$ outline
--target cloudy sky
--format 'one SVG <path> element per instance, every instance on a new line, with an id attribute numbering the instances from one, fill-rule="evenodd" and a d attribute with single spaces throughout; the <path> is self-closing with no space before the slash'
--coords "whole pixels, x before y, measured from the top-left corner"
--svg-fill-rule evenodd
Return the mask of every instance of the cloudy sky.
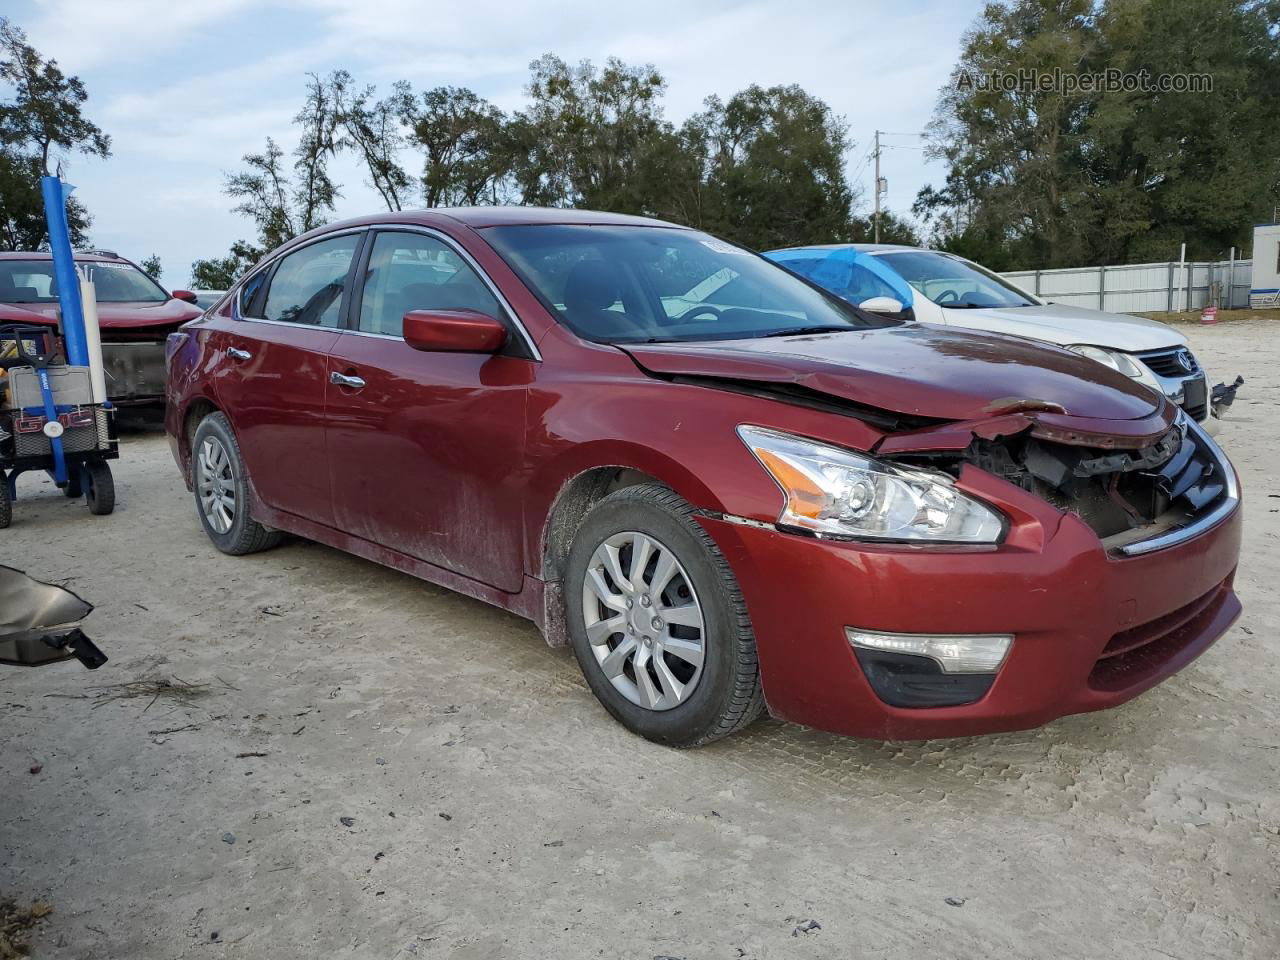
<path id="1" fill-rule="evenodd" d="M 94 215 L 93 242 L 135 259 L 157 252 L 163 261 L 166 286 L 184 286 L 192 259 L 225 254 L 231 242 L 254 234 L 220 191 L 224 173 L 238 169 L 240 157 L 271 135 L 289 150 L 297 140 L 290 121 L 301 104 L 306 73 L 343 68 L 383 89 L 401 78 L 420 90 L 443 84 L 466 86 L 508 110 L 521 107 L 529 62 L 545 52 L 599 62 L 612 55 L 631 63 L 654 63 L 669 81 L 665 114 L 678 124 L 713 93 L 725 98 L 753 82 L 763 85 L 798 83 L 846 118 L 855 144 L 849 155 L 850 170 L 870 198 L 871 174 L 865 156 L 875 128 L 907 135 L 922 130 L 959 52 L 960 37 L 982 4 L 947 0 L 756 0 L 651 0 L 627 5 L 575 0 L 452 0 L 109 0 L 6 0 L 5 15 L 24 29 L 36 49 L 85 81 L 90 95 L 87 114 L 113 138 L 113 156 L 106 161 L 74 157 L 65 173 Z M 895 135 L 883 155 L 891 210 L 906 212 L 921 185 L 943 178 L 939 165 L 924 162 L 918 137 Z M 377 211 L 379 201 L 354 165 L 334 168 L 342 189 L 339 217 Z"/>

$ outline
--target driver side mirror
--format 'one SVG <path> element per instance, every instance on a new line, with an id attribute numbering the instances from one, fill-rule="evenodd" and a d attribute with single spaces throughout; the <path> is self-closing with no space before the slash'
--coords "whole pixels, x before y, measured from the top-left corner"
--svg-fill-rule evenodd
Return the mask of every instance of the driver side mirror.
<path id="1" fill-rule="evenodd" d="M 858 308 L 867 312 L 889 314 L 900 314 L 904 308 L 902 302 L 890 297 L 878 296 L 864 300 L 857 304 Z"/>
<path id="2" fill-rule="evenodd" d="M 413 349 L 431 352 L 454 352 L 492 354 L 500 350 L 507 338 L 507 329 L 499 320 L 484 313 L 468 309 L 450 310 L 415 310 L 407 312 L 403 318 L 403 339 Z"/>
<path id="3" fill-rule="evenodd" d="M 193 291 L 180 289 L 171 291 L 171 296 L 175 299 L 194 304 L 197 303 L 197 296 Z"/>

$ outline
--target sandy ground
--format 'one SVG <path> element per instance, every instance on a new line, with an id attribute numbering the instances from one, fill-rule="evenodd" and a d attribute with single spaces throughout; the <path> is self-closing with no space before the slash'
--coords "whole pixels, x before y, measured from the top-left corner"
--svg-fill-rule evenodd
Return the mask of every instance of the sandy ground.
<path id="1" fill-rule="evenodd" d="M 97 519 L 38 479 L 26 478 L 12 529 L 0 533 L 0 558 L 46 580 L 65 581 L 99 606 L 88 625 L 112 661 L 94 675 L 73 664 L 0 672 L 0 894 L 54 905 L 33 939 L 36 958 L 317 957 L 604 958 L 1045 957 L 1274 958 L 1280 951 L 1280 674 L 1275 642 L 1280 576 L 1280 328 L 1257 321 L 1185 328 L 1213 374 L 1249 378 L 1222 438 L 1243 473 L 1248 505 L 1241 622 L 1195 665 L 1118 711 L 1062 720 L 1034 733 L 899 745 L 843 739 L 768 720 L 707 750 L 674 753 L 626 734 L 595 704 L 567 650 L 549 650 L 529 623 L 322 546 L 300 542 L 246 559 L 222 557 L 207 543 L 160 434 L 131 433 L 118 469 L 119 509 Z M 209 685 L 197 701 L 109 699 L 105 685 L 167 676 Z"/>

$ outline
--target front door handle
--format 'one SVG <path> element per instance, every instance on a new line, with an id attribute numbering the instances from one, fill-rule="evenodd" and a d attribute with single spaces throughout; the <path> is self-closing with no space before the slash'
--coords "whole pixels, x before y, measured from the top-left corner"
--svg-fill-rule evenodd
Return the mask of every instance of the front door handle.
<path id="1" fill-rule="evenodd" d="M 252 354 L 250 352 L 234 347 L 228 347 L 226 353 L 233 358 L 239 360 L 243 361 L 251 359 Z"/>
<path id="2" fill-rule="evenodd" d="M 350 388 L 354 390 L 362 389 L 365 385 L 365 380 L 357 376 L 350 376 L 339 373 L 335 371 L 330 373 L 330 382 L 336 385 Z"/>

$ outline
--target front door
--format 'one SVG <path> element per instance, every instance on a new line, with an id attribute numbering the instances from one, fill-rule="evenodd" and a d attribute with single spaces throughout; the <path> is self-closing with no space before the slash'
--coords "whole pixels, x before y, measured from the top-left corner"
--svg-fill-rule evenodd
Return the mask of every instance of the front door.
<path id="1" fill-rule="evenodd" d="M 537 363 L 523 355 L 520 341 L 514 339 L 497 355 L 415 351 L 402 340 L 402 316 L 410 310 L 467 308 L 510 320 L 489 286 L 449 242 L 430 232 L 386 231 L 375 234 L 353 295 L 359 297 L 355 329 L 339 335 L 329 357 L 328 444 L 337 526 L 344 531 L 513 593 L 522 588 L 522 503 L 525 400 Z"/>
<path id="2" fill-rule="evenodd" d="M 215 383 L 216 394 L 233 427 L 256 495 L 267 506 L 327 525 L 333 525 L 333 510 L 323 416 L 327 387 L 327 355 L 337 339 L 350 269 L 364 233 L 350 233 L 318 241 L 285 256 L 255 285 L 253 279 L 246 286 L 246 297 L 234 304 L 232 316 L 215 320 L 214 348 L 222 354 Z"/>

